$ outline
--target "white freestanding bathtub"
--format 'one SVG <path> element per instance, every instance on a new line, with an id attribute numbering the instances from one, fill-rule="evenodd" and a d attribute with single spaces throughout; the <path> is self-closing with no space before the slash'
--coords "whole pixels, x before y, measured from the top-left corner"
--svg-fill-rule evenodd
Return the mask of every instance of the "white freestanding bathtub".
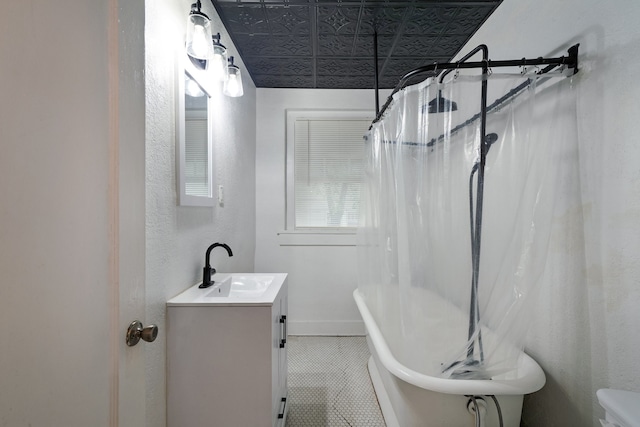
<path id="1" fill-rule="evenodd" d="M 474 406 L 469 400 L 474 396 L 482 414 L 486 407 L 486 413 L 483 417 L 482 427 L 499 426 L 499 416 L 492 395 L 496 397 L 499 403 L 505 427 L 518 427 L 520 423 L 523 395 L 537 391 L 545 385 L 545 375 L 539 365 L 528 355 L 522 353 L 517 371 L 488 380 L 448 379 L 426 375 L 406 367 L 397 360 L 384 338 L 369 309 L 360 291 L 356 290 L 353 295 L 366 327 L 368 344 L 370 349 L 369 371 L 386 422 L 388 427 L 471 427 L 475 425 L 475 415 L 467 409 Z"/>

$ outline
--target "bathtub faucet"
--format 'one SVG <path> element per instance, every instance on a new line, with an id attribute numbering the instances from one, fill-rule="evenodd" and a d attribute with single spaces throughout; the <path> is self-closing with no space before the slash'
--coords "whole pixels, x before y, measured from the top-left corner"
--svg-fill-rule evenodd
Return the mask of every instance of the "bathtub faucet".
<path id="1" fill-rule="evenodd" d="M 203 270 L 203 279 L 202 283 L 198 288 L 207 288 L 214 284 L 214 281 L 211 280 L 211 275 L 216 273 L 216 270 L 210 266 L 210 254 L 212 250 L 216 247 L 222 247 L 226 249 L 229 256 L 230 257 L 234 256 L 231 249 L 227 244 L 223 243 L 215 243 L 207 248 L 205 259 L 205 266 Z"/>

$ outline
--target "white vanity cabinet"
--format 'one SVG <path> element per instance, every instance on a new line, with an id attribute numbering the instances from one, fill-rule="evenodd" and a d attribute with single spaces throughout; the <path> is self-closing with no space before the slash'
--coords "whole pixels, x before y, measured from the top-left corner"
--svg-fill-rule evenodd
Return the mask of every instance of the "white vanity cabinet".
<path id="1" fill-rule="evenodd" d="M 286 274 L 272 274 L 275 278 L 268 291 L 259 298 L 238 296 L 217 297 L 216 288 L 200 289 L 195 286 L 167 303 L 167 426 L 172 427 L 284 427 L 286 419 L 287 377 L 287 283 Z"/>

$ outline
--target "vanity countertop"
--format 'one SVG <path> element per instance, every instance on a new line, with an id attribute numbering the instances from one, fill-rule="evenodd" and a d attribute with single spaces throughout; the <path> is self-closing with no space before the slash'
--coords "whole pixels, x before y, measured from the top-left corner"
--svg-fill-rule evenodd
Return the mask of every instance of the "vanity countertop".
<path id="1" fill-rule="evenodd" d="M 287 277 L 287 273 L 217 273 L 212 276 L 214 284 L 206 289 L 199 288 L 200 283 L 194 285 L 168 301 L 166 306 L 272 306 L 281 288 Z"/>

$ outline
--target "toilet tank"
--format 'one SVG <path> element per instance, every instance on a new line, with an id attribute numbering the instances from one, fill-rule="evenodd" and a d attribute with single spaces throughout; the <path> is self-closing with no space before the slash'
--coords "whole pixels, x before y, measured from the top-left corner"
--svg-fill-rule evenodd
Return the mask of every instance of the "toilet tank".
<path id="1" fill-rule="evenodd" d="M 596 392 L 600 405 L 606 410 L 606 416 L 605 420 L 601 420 L 603 426 L 608 427 L 640 427 L 640 393 L 628 391 L 611 389 L 601 389 Z"/>

